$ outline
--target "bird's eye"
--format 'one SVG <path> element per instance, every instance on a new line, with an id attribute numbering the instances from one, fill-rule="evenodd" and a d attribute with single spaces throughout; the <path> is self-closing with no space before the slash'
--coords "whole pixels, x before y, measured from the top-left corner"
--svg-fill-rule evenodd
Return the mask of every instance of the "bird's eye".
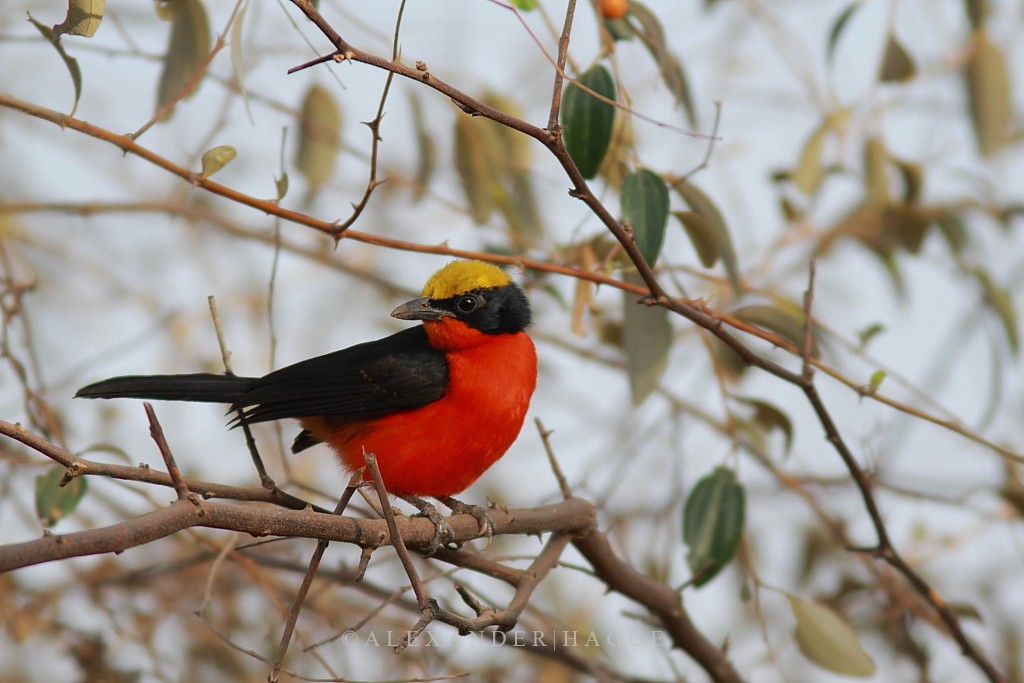
<path id="1" fill-rule="evenodd" d="M 456 304 L 458 310 L 462 313 L 469 313 L 477 309 L 478 301 L 475 297 L 466 296 L 459 299 Z"/>

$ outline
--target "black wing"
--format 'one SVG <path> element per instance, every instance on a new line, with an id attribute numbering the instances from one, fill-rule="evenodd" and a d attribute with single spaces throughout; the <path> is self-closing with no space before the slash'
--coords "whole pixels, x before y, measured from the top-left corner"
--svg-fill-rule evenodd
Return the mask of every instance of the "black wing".
<path id="1" fill-rule="evenodd" d="M 370 419 L 426 405 L 442 397 L 448 383 L 448 366 L 444 353 L 430 346 L 423 326 L 417 326 L 378 340 L 357 345 L 282 368 L 252 382 L 247 389 L 232 405 L 233 410 L 240 411 L 246 423 L 317 416 L 332 416 L 355 419 Z"/>

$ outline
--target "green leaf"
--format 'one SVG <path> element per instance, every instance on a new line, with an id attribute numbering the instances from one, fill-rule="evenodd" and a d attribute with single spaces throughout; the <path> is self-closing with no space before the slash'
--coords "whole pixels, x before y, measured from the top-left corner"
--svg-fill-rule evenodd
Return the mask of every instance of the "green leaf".
<path id="1" fill-rule="evenodd" d="M 573 81 L 566 86 L 561 107 L 561 121 L 565 146 L 584 178 L 591 179 L 596 175 L 607 152 L 611 138 L 615 115 L 615 107 L 607 102 L 600 100 L 581 88 Z M 615 83 L 610 73 L 604 66 L 596 64 L 578 77 L 578 83 L 612 102 L 616 99 Z"/>
<path id="2" fill-rule="evenodd" d="M 92 37 L 98 29 L 102 20 L 105 9 L 105 0 L 69 0 L 65 20 L 60 24 L 53 26 L 53 32 L 55 39 L 65 34 Z"/>
<path id="3" fill-rule="evenodd" d="M 684 179 L 673 181 L 672 187 L 690 207 L 703 221 L 714 237 L 716 257 L 721 259 L 736 296 L 742 292 L 737 258 L 726 222 L 716 204 L 694 184 Z M 692 242 L 694 238 L 684 220 L 684 224 Z M 695 249 L 700 253 L 700 247 L 694 242 Z M 704 260 L 701 255 L 702 262 L 706 267 L 710 267 Z"/>
<path id="4" fill-rule="evenodd" d="M 627 370 L 633 405 L 639 405 L 656 389 L 667 366 L 668 353 L 672 343 L 672 330 L 667 310 L 660 306 L 649 306 L 638 302 L 635 294 L 623 292 L 623 321 L 622 340 L 626 356 Z M 628 272 L 623 275 L 624 280 L 633 284 L 644 285 L 638 273 Z"/>
<path id="5" fill-rule="evenodd" d="M 871 376 L 865 393 L 872 395 L 876 393 L 888 374 L 883 370 L 876 370 Z"/>
<path id="6" fill-rule="evenodd" d="M 667 225 L 669 205 L 668 191 L 664 181 L 650 170 L 642 169 L 628 174 L 623 181 L 621 189 L 621 199 L 622 221 L 631 225 L 635 242 L 648 265 L 654 266 L 662 247 Z"/>
<path id="7" fill-rule="evenodd" d="M 211 176 L 225 166 L 237 156 L 237 151 L 233 146 L 227 145 L 222 145 L 211 148 L 202 154 L 201 161 L 201 171 L 200 176 L 204 178 Z"/>
<path id="8" fill-rule="evenodd" d="M 839 674 L 856 677 L 871 677 L 876 669 L 874 662 L 862 646 L 856 633 L 835 611 L 823 604 L 804 601 L 787 594 L 788 599 L 796 622 L 795 637 L 800 651 L 811 661 L 819 666 Z"/>
<path id="9" fill-rule="evenodd" d="M 986 11 L 989 0 L 965 0 L 965 8 L 968 19 L 972 29 L 977 29 L 983 26 L 987 13 Z"/>
<path id="10" fill-rule="evenodd" d="M 880 81 L 885 82 L 902 82 L 912 79 L 917 71 L 912 58 L 900 42 L 894 35 L 890 34 L 888 37 L 880 68 Z"/>
<path id="11" fill-rule="evenodd" d="M 986 270 L 976 267 L 973 272 L 981 287 L 986 302 L 998 318 L 1004 329 L 1011 350 L 1015 356 L 1019 349 L 1019 340 L 1017 332 L 1017 316 L 1010 291 L 997 285 Z"/>
<path id="12" fill-rule="evenodd" d="M 604 25 L 612 39 L 615 42 L 632 40 L 636 36 L 636 32 L 626 19 L 625 17 L 613 19 L 604 19 Z"/>
<path id="13" fill-rule="evenodd" d="M 855 12 L 860 8 L 861 4 L 858 0 L 848 5 L 839 15 L 833 25 L 829 35 L 826 51 L 827 62 L 831 65 L 840 36 Z"/>
<path id="14" fill-rule="evenodd" d="M 980 152 L 985 157 L 993 156 L 1011 141 L 1014 121 L 1012 86 L 1003 53 L 991 40 L 985 31 L 979 29 L 974 32 L 974 46 L 966 67 L 965 75 L 972 121 Z"/>
<path id="15" fill-rule="evenodd" d="M 65 467 L 56 464 L 44 474 L 37 476 L 35 482 L 35 500 L 37 516 L 45 527 L 52 527 L 61 519 L 73 512 L 84 496 L 87 490 L 87 483 L 85 477 L 74 477 L 64 487 L 59 486 L 67 471 Z"/>
<path id="16" fill-rule="evenodd" d="M 307 91 L 300 111 L 299 128 L 299 142 L 295 160 L 295 165 L 308 183 L 307 197 L 314 195 L 333 175 L 341 145 L 341 112 L 333 97 L 323 88 L 318 85 L 313 85 Z"/>
<path id="17" fill-rule="evenodd" d="M 857 333 L 859 343 L 858 346 L 861 350 L 865 349 L 870 341 L 875 337 L 885 331 L 885 326 L 880 323 L 873 323 Z"/>
<path id="18" fill-rule="evenodd" d="M 158 88 L 157 109 L 160 110 L 182 98 L 189 96 L 198 88 L 198 82 L 190 92 L 185 92 L 189 85 L 199 77 L 210 52 L 212 43 L 207 13 L 200 0 L 175 0 L 164 3 L 162 10 L 171 13 L 172 25 L 168 48 Z"/>
<path id="19" fill-rule="evenodd" d="M 677 104 L 683 107 L 690 127 L 696 127 L 696 117 L 687 78 L 681 64 L 675 56 L 668 50 L 664 30 L 657 16 L 637 0 L 630 0 L 628 15 L 636 19 L 639 24 L 636 34 L 651 54 L 658 66 L 661 78 L 673 96 Z"/>
<path id="20" fill-rule="evenodd" d="M 968 233 L 961 216 L 951 211 L 941 213 L 936 219 L 936 225 L 954 254 L 959 254 L 967 247 L 968 241 Z"/>
<path id="21" fill-rule="evenodd" d="M 699 480 L 687 498 L 684 508 L 683 519 L 684 541 L 688 547 L 687 561 L 694 578 L 693 582 L 696 587 L 703 585 L 712 579 L 733 557 L 741 539 L 745 523 L 745 493 L 732 471 L 724 467 L 717 467 L 713 472 Z"/>
<path id="22" fill-rule="evenodd" d="M 522 11 L 531 11 L 535 9 L 538 5 L 538 0 L 512 0 L 512 4 L 518 9 Z"/>
<path id="23" fill-rule="evenodd" d="M 74 93 L 73 105 L 68 116 L 74 116 L 81 95 L 82 87 L 82 76 L 80 68 L 76 59 L 69 56 L 64 49 L 59 39 L 59 35 L 55 33 L 53 29 L 42 24 L 34 19 L 30 15 L 29 20 L 36 28 L 53 46 L 65 64 L 73 83 Z"/>

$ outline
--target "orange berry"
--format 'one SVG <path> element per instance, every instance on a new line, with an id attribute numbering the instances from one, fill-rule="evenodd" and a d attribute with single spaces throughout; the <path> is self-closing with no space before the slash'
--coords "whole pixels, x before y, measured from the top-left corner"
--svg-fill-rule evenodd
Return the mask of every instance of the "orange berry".
<path id="1" fill-rule="evenodd" d="M 598 9 L 602 17 L 606 19 L 617 19 L 621 18 L 627 13 L 628 7 L 628 0 L 598 0 Z"/>

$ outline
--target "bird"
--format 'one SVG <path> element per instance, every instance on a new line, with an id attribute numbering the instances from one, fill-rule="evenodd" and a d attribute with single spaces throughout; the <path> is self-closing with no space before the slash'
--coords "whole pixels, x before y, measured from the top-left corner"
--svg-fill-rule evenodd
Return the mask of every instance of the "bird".
<path id="1" fill-rule="evenodd" d="M 475 260 L 454 260 L 437 271 L 427 281 L 420 296 L 393 309 L 391 317 L 422 323 L 387 336 L 296 363 L 257 377 L 207 373 L 114 377 L 81 388 L 75 397 L 111 399 L 116 398 L 225 403 L 235 415 L 232 426 L 293 418 L 302 426 L 290 449 L 296 454 L 319 443 L 327 443 L 347 471 L 359 471 L 365 464 L 364 453 L 374 453 L 387 492 L 408 499 L 431 497 L 446 503 L 467 488 L 508 451 L 521 430 L 537 381 L 537 353 L 527 330 L 533 320 L 529 301 L 523 290 L 498 266 Z"/>

